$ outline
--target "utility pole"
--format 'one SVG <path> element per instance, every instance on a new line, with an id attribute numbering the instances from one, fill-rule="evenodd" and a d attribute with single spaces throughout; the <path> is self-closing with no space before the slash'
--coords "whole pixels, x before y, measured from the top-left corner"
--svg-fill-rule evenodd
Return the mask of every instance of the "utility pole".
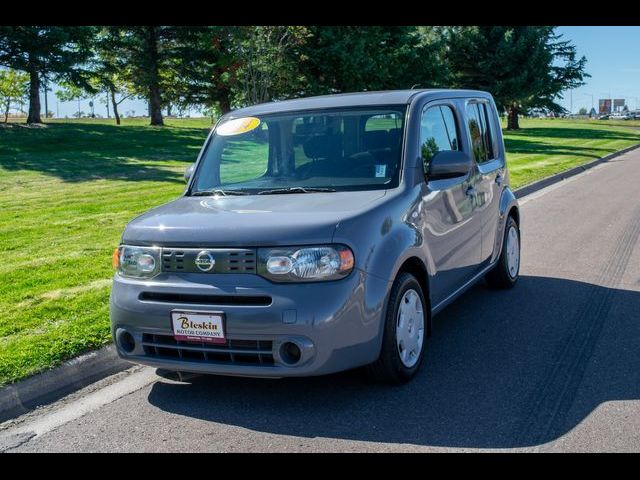
<path id="1" fill-rule="evenodd" d="M 591 107 L 593 110 L 594 106 L 594 95 L 590 93 L 583 93 L 583 95 L 590 96 L 591 98 Z"/>
<path id="2" fill-rule="evenodd" d="M 60 118 L 59 111 L 59 102 L 60 101 L 56 100 L 56 117 L 59 118 Z"/>
<path id="3" fill-rule="evenodd" d="M 80 119 L 80 98 L 78 95 L 78 113 L 77 118 Z"/>
<path id="4" fill-rule="evenodd" d="M 107 115 L 107 119 L 111 118 L 110 117 L 109 106 L 109 96 L 107 92 L 106 97 L 106 103 Z"/>
<path id="5" fill-rule="evenodd" d="M 48 87 L 46 72 L 43 76 L 44 91 L 45 109 L 45 119 L 48 118 L 48 111 L 49 113 L 48 106 L 48 93 L 47 95 Z"/>
<path id="6" fill-rule="evenodd" d="M 570 114 L 574 113 L 573 112 L 573 91 L 571 88 L 570 93 Z"/>

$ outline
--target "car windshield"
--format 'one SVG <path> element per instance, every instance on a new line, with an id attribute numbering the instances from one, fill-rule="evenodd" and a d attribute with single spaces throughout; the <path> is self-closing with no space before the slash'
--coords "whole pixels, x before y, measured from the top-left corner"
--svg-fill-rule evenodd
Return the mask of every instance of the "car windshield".
<path id="1" fill-rule="evenodd" d="M 346 190 L 390 189 L 398 184 L 405 111 L 405 106 L 315 110 L 299 113 L 275 114 L 229 119 L 218 124 L 206 147 L 198 167 L 191 194 L 196 195 L 218 194 L 222 195 L 249 194 L 328 192 Z"/>

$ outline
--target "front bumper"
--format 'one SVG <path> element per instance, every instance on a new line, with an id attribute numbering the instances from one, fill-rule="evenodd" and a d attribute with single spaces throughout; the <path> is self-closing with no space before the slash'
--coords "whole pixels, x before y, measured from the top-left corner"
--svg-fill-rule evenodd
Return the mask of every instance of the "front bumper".
<path id="1" fill-rule="evenodd" d="M 134 280 L 115 275 L 110 302 L 112 332 L 119 355 L 126 360 L 169 370 L 230 375 L 274 377 L 321 375 L 364 365 L 375 361 L 380 351 L 383 312 L 390 283 L 355 269 L 347 278 L 336 281 L 294 284 L 276 284 L 254 274 L 234 274 L 164 273 L 151 280 Z M 174 342 L 169 314 L 173 310 L 206 311 L 224 311 L 226 318 L 226 336 L 229 341 L 226 347 L 210 349 L 205 345 Z M 293 364 L 284 356 L 282 345 L 293 341 L 301 350 L 300 360 Z M 243 297 L 269 297 L 271 302 L 265 305 L 243 304 Z M 120 342 L 122 331 L 133 337 L 133 348 Z M 216 296 L 211 303 L 193 299 L 193 295 Z"/>

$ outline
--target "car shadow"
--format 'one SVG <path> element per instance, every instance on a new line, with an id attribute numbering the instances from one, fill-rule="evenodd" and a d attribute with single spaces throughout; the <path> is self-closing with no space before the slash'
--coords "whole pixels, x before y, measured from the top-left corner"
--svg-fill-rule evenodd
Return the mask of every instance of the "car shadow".
<path id="1" fill-rule="evenodd" d="M 538 445 L 555 439 L 574 428 L 600 404 L 607 401 L 640 398 L 640 357 L 637 353 L 640 323 L 633 319 L 640 309 L 640 292 L 615 289 L 566 279 L 523 276 L 514 289 L 497 292 L 479 284 L 434 318 L 434 330 L 421 371 L 411 383 L 395 387 L 372 384 L 357 370 L 322 377 L 274 380 L 209 376 L 199 376 L 182 383 L 159 381 L 153 385 L 148 398 L 150 403 L 165 411 L 207 421 L 239 426 L 260 432 L 305 437 L 319 437 L 451 447 L 503 448 Z"/>

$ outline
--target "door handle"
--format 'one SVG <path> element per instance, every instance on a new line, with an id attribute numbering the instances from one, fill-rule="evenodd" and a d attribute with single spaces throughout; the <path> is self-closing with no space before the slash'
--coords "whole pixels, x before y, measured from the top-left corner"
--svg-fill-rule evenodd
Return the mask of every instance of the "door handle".
<path id="1" fill-rule="evenodd" d="M 503 181 L 504 181 L 504 177 L 500 174 L 498 174 L 495 179 L 495 181 L 498 185 L 502 185 Z"/>
<path id="2" fill-rule="evenodd" d="M 473 186 L 469 186 L 465 192 L 467 196 L 472 197 L 472 198 L 476 196 L 477 193 L 475 188 Z"/>

